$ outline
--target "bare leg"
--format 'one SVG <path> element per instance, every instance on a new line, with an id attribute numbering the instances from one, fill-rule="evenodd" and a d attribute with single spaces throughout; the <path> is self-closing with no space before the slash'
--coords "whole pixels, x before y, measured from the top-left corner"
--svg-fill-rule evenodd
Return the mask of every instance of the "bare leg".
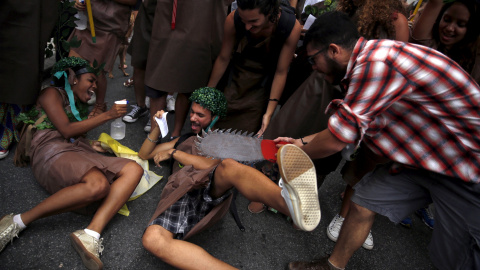
<path id="1" fill-rule="evenodd" d="M 175 103 L 175 117 L 174 128 L 172 132 L 172 137 L 176 137 L 181 135 L 181 131 L 185 123 L 186 118 L 189 108 L 189 102 L 188 98 L 186 94 L 178 93 Z"/>
<path id="2" fill-rule="evenodd" d="M 130 162 L 125 165 L 119 173 L 118 177 L 111 185 L 110 190 L 104 201 L 102 203 L 87 228 L 96 232 L 101 233 L 111 219 L 120 209 L 123 206 L 135 189 L 139 182 L 143 173 L 143 169 L 135 162 Z"/>
<path id="3" fill-rule="evenodd" d="M 38 219 L 60 213 L 69 211 L 88 205 L 88 204 L 99 200 L 107 196 L 110 189 L 110 185 L 102 172 L 95 168 L 86 173 L 81 182 L 75 185 L 64 188 L 52 195 L 30 210 L 20 215 L 25 225 L 26 225 Z"/>
<path id="4" fill-rule="evenodd" d="M 350 200 L 353 195 L 354 192 L 351 186 L 349 185 L 347 185 L 345 191 L 343 199 L 340 213 L 339 213 L 341 217 L 346 217 L 346 216 L 348 213 L 350 206 L 351 202 Z"/>
<path id="5" fill-rule="evenodd" d="M 337 267 L 345 268 L 349 260 L 357 249 L 361 247 L 367 237 L 375 218 L 375 213 L 352 202 L 351 203 L 350 208 L 344 222 L 337 242 L 329 259 L 331 263 Z"/>
<path id="6" fill-rule="evenodd" d="M 146 106 L 145 101 L 146 96 L 145 93 L 145 87 L 144 82 L 145 74 L 145 70 L 138 68 L 134 67 L 133 76 L 134 88 L 136 101 L 137 105 L 143 108 Z"/>
<path id="7" fill-rule="evenodd" d="M 173 234 L 164 228 L 158 225 L 151 225 L 146 230 L 142 239 L 143 246 L 150 252 L 163 261 L 179 269 L 235 269 L 235 268 L 216 258 L 211 255 L 202 248 L 194 244 L 181 240 L 173 239 Z"/>
<path id="8" fill-rule="evenodd" d="M 166 104 L 166 96 L 167 96 L 166 94 L 161 97 L 157 98 L 154 98 L 150 97 L 150 115 L 151 121 L 156 121 L 152 118 L 155 116 L 156 112 L 161 110 L 165 110 Z M 135 84 L 135 81 L 134 82 Z"/>
<path id="9" fill-rule="evenodd" d="M 105 74 L 105 72 L 101 71 L 98 76 L 97 79 L 97 83 L 96 100 L 96 104 L 100 104 L 101 106 L 104 102 L 105 104 L 105 99 L 107 87 L 107 80 Z"/>
<path id="10" fill-rule="evenodd" d="M 284 199 L 281 195 L 281 188 L 260 172 L 252 168 L 241 164 L 233 160 L 225 159 L 220 163 L 215 172 L 212 192 L 212 197 L 219 197 L 231 188 L 233 187 L 237 188 L 239 192 L 251 201 L 260 202 L 270 206 L 286 215 L 290 216 L 290 213 Z"/>

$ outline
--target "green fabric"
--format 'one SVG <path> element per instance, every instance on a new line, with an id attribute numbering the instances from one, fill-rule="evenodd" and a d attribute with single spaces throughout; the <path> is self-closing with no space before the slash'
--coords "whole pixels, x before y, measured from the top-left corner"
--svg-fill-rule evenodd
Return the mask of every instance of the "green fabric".
<path id="1" fill-rule="evenodd" d="M 28 111 L 29 112 L 21 113 L 18 117 L 18 121 L 22 121 L 26 124 L 34 124 L 37 119 L 46 112 L 42 109 L 38 110 L 35 107 Z M 76 105 L 79 111 L 81 119 L 79 121 L 86 120 L 88 116 L 88 104 L 82 103 L 77 103 Z M 37 126 L 37 130 L 52 129 L 56 129 L 55 127 L 47 116 L 44 121 Z M 74 122 L 78 121 L 75 116 L 71 112 L 64 108 L 64 110 L 70 122 Z"/>
<path id="2" fill-rule="evenodd" d="M 204 87 L 196 90 L 192 93 L 190 97 L 190 101 L 195 102 L 202 106 L 202 107 L 207 109 L 211 111 L 213 115 L 218 115 L 216 116 L 222 117 L 226 116 L 227 108 L 227 101 L 223 93 L 215 88 L 211 87 Z"/>

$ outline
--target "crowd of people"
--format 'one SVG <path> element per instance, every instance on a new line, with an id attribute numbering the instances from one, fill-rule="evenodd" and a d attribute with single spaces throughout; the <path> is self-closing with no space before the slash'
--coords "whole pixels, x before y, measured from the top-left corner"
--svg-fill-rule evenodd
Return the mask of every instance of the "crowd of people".
<path id="1" fill-rule="evenodd" d="M 13 142 L 18 141 L 14 162 L 23 166 L 30 163 L 36 181 L 52 195 L 26 212 L 6 215 L 0 219 L 0 252 L 31 223 L 39 219 L 96 204 L 97 208 L 88 227 L 69 234 L 72 244 L 87 269 L 103 269 L 100 254 L 103 250 L 101 234 L 107 224 L 129 198 L 143 174 L 143 169 L 134 161 L 105 155 L 100 142 L 85 140 L 85 133 L 120 116 L 127 124 L 147 115 L 146 138 L 138 152 L 139 157 L 157 164 L 171 161 L 172 173 L 159 198 L 158 206 L 143 234 L 142 242 L 145 249 L 161 260 L 179 269 L 229 269 L 234 267 L 212 256 L 202 248 L 185 240 L 222 219 L 232 201 L 232 189 L 237 190 L 250 201 L 249 212 L 259 213 L 269 206 L 291 218 L 294 229 L 313 231 L 321 221 L 318 188 L 327 174 L 336 169 L 342 157 L 347 160 L 341 172 L 346 185 L 340 211 L 326 228 L 327 237 L 336 242 L 332 254 L 319 260 L 290 262 L 288 269 L 343 269 L 358 248 L 373 249 L 374 245 L 371 228 L 376 214 L 385 216 L 395 223 L 407 224 L 410 213 L 426 213 L 434 233 L 429 248 L 431 261 L 439 269 L 480 269 L 480 138 L 480 3 L 475 0 L 437 0 L 419 1 L 410 5 L 400 0 L 336 0 L 332 1 L 240 0 L 176 1 L 172 0 L 91 0 L 96 37 L 90 27 L 72 30 L 71 37 L 82 41 L 55 64 L 52 71 L 53 85 L 40 90 L 44 46 L 58 14 L 44 16 L 56 1 L 45 1 L 23 8 L 13 1 L 0 4 L 0 60 L 0 80 L 3 86 L 0 92 L 0 158 L 7 156 Z M 278 148 L 276 170 L 281 177 L 273 179 L 254 167 L 231 158 L 204 158 L 196 146 L 197 134 L 216 128 L 241 130 L 275 142 Z M 134 32 L 129 45 L 133 75 L 124 85 L 133 85 L 136 101 L 129 112 L 126 104 L 113 104 L 109 110 L 105 101 L 107 86 L 106 73 L 111 71 L 117 55 L 125 48 L 130 25 Z M 174 128 L 165 142 L 156 120 L 164 117 L 168 98 L 176 95 Z M 335 10 L 318 15 L 314 23 L 306 30 L 305 6 L 331 10 L 332 4 Z M 17 33 L 19 26 L 37 22 L 37 27 L 19 28 L 38 42 L 25 42 Z M 34 76 L 23 78 L 21 87 L 11 81 L 30 68 Z M 74 6 L 79 12 L 88 9 L 83 1 L 76 0 Z M 191 132 L 180 134 L 188 114 Z M 435 207 L 435 224 L 426 209 Z M 134 25 L 130 19 L 133 10 L 137 14 Z"/>

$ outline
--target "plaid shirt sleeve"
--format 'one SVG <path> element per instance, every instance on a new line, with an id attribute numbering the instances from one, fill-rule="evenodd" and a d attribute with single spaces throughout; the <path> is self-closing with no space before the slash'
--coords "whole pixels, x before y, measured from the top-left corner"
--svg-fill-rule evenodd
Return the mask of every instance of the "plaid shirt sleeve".
<path id="1" fill-rule="evenodd" d="M 367 41 L 360 39 L 352 54 L 344 81 L 348 87 L 344 100 L 333 100 L 326 110 L 333 113 L 329 121 L 329 130 L 339 139 L 347 143 L 358 143 L 363 140 L 369 148 L 377 154 L 384 156 L 399 163 L 436 172 L 474 183 L 480 183 L 480 88 L 472 78 L 452 60 L 427 47 L 386 40 Z"/>
<path id="2" fill-rule="evenodd" d="M 393 69 L 383 61 L 363 61 L 358 65 L 354 66 L 348 75 L 348 90 L 344 100 L 333 100 L 326 111 L 333 114 L 329 120 L 329 130 L 340 140 L 346 143 L 359 143 L 367 131 L 371 134 L 381 129 L 386 125 L 386 121 L 379 115 L 388 108 L 395 102 L 404 95 L 411 92 L 411 87 L 406 78 L 399 73 L 396 69 Z M 382 48 L 374 53 L 380 57 L 369 55 L 361 55 L 362 58 L 368 57 L 377 60 L 387 55 L 387 48 Z"/>

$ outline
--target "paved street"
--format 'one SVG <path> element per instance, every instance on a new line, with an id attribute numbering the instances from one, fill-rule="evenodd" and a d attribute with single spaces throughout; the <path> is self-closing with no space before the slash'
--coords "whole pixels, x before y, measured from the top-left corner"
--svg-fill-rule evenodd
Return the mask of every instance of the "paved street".
<path id="1" fill-rule="evenodd" d="M 266 212 L 257 215 L 249 213 L 247 209 L 248 200 L 241 196 L 236 200 L 240 217 L 246 229 L 244 233 L 239 230 L 230 214 L 212 228 L 193 237 L 190 241 L 201 246 L 214 256 L 240 269 L 285 269 L 289 261 L 319 258 L 332 251 L 334 243 L 327 238 L 326 227 L 341 207 L 340 195 L 345 185 L 337 170 L 329 175 L 319 190 L 322 213 L 321 224 L 312 232 L 304 232 L 293 229 L 291 225 L 282 215 Z M 71 232 L 86 227 L 91 218 L 74 213 L 66 213 L 39 220 L 33 223 L 0 253 L 0 269 L 84 269 L 79 257 L 70 244 L 68 236 Z M 142 249 L 141 237 L 148 221 L 156 208 L 160 194 L 169 174 L 167 162 L 162 168 L 154 167 L 152 162 L 151 169 L 165 178 L 140 198 L 127 203 L 131 216 L 116 215 L 107 227 L 102 235 L 105 248 L 101 258 L 106 269 L 173 269 Z M 347 269 L 434 269 L 429 259 L 427 248 L 432 233 L 417 216 L 412 215 L 414 226 L 412 230 L 394 224 L 384 217 L 378 215 L 372 229 L 375 246 L 371 252 L 361 248 L 351 260 Z M 18 168 L 13 166 L 13 152 L 5 159 L 0 161 L 0 215 L 26 211 L 45 199 L 49 195 L 37 183 L 30 168 Z M 113 101 L 125 98 L 134 102 L 133 88 L 124 88 L 123 83 L 127 78 L 122 75 L 116 64 L 114 68 L 114 79 L 108 79 L 107 101 L 109 108 Z M 138 151 L 146 135 L 142 129 L 148 119 L 144 118 L 135 123 L 127 124 L 127 136 L 120 142 L 134 150 Z M 96 139 L 102 131 L 109 133 L 110 122 L 88 133 L 89 139 Z M 126 72 L 133 73 L 133 69 L 129 66 Z M 169 119 L 170 125 L 173 119 Z"/>

